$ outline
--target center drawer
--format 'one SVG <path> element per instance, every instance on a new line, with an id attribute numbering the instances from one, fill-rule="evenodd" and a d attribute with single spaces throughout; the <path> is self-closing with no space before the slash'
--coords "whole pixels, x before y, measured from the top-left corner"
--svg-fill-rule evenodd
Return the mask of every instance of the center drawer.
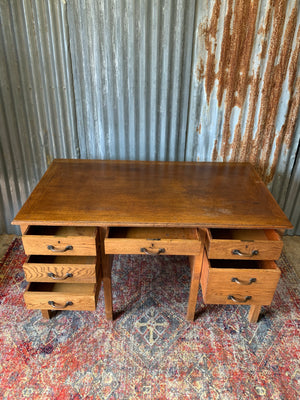
<path id="1" fill-rule="evenodd" d="M 271 304 L 276 287 L 280 277 L 280 271 L 274 261 L 248 260 L 208 260 L 206 252 L 204 252 L 202 273 L 201 274 L 201 283 L 204 301 L 206 304 L 246 304 L 269 305 Z"/>
<path id="2" fill-rule="evenodd" d="M 71 310 L 85 310 L 92 311 L 96 309 L 96 290 L 97 286 L 94 284 L 79 284 L 75 283 L 71 285 L 66 283 L 47 283 L 31 282 L 28 286 L 24 294 L 24 298 L 27 308 L 32 309 L 64 310 L 62 309 Z"/>
<path id="3" fill-rule="evenodd" d="M 75 255 L 96 256 L 96 237 L 97 229 L 94 227 L 83 227 L 61 226 L 29 226 L 22 237 L 25 253 L 29 255 L 58 255 L 56 254 L 65 255 Z"/>
<path id="4" fill-rule="evenodd" d="M 164 228 L 124 227 L 120 228 L 110 228 L 107 232 L 105 240 L 105 254 L 141 254 L 156 255 L 160 254 L 165 255 L 196 255 L 200 253 L 200 245 L 201 245 L 197 229 L 191 228 Z"/>
<path id="5" fill-rule="evenodd" d="M 226 229 L 208 229 L 205 245 L 209 259 L 248 259 L 275 260 L 279 258 L 283 247 L 283 243 L 280 238 L 279 234 L 274 230 L 268 230 Z"/>
<path id="6" fill-rule="evenodd" d="M 96 283 L 96 256 L 49 256 L 31 255 L 26 261 L 23 266 L 25 277 L 28 282 L 44 282 L 63 281 L 66 283 L 72 283 L 76 282 L 85 283 Z"/>

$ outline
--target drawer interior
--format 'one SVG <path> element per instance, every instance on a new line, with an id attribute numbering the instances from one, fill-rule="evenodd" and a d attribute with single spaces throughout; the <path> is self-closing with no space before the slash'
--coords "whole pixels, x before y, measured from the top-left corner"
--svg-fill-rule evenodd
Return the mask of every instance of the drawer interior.
<path id="1" fill-rule="evenodd" d="M 32 255 L 28 258 L 27 263 L 38 264 L 57 264 L 61 265 L 68 264 L 78 264 L 82 265 L 87 264 L 95 264 L 96 262 L 96 257 L 92 256 L 52 256 Z"/>
<path id="2" fill-rule="evenodd" d="M 35 235 L 42 236 L 40 235 L 53 236 L 59 236 L 63 237 L 74 236 L 95 236 L 96 231 L 95 227 L 85 227 L 63 226 L 40 226 L 30 225 L 24 234 L 25 235 Z"/>
<path id="3" fill-rule="evenodd" d="M 264 260 L 265 261 L 259 260 L 245 260 L 215 259 L 211 259 L 209 260 L 210 266 L 210 268 L 227 269 L 272 269 L 276 270 L 277 268 L 276 264 L 272 261 Z"/>
<path id="4" fill-rule="evenodd" d="M 86 284 L 79 283 L 75 283 L 71 284 L 58 282 L 49 282 L 44 283 L 36 282 L 31 282 L 28 288 L 28 292 L 39 292 L 62 293 L 70 293 L 80 295 L 89 295 L 94 294 L 95 284 L 91 284 L 85 283 Z"/>
<path id="5" fill-rule="evenodd" d="M 253 241 L 260 241 L 279 240 L 279 235 L 274 230 L 252 229 L 253 230 L 247 229 L 210 229 L 211 238 L 217 240 L 230 240 Z"/>
<path id="6" fill-rule="evenodd" d="M 144 227 L 114 227 L 109 229 L 108 238 L 129 239 L 142 239 L 151 240 L 174 239 L 195 240 L 199 240 L 198 232 L 196 228 L 166 228 Z"/>

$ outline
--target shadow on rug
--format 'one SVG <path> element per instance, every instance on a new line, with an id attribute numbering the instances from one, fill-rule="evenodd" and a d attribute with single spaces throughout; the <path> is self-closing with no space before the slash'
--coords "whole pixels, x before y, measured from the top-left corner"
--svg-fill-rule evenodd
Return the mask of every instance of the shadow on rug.
<path id="1" fill-rule="evenodd" d="M 299 325 L 297 276 L 283 255 L 278 263 L 282 274 L 272 305 L 264 308 L 258 324 L 249 324 L 247 318 L 248 306 L 233 306 L 203 305 L 201 293 L 199 293 L 196 322 L 190 323 L 184 319 L 187 304 L 190 276 L 187 257 L 176 257 L 116 256 L 113 265 L 113 280 L 114 310 L 117 316 L 114 322 L 106 321 L 104 313 L 103 289 L 101 289 L 96 312 L 63 311 L 49 321 L 43 320 L 39 311 L 26 310 L 22 296 L 26 286 L 22 267 L 25 257 L 20 239 L 15 239 L 0 265 L 1 294 L 0 315 L 1 320 L 0 399 L 169 399 L 289 399 L 298 399 L 300 391 L 299 348 Z"/>

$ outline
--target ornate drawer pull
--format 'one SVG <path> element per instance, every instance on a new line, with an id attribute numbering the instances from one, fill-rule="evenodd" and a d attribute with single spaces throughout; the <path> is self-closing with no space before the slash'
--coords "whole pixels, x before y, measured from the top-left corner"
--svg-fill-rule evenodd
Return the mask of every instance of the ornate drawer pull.
<path id="1" fill-rule="evenodd" d="M 158 249 L 158 251 L 156 252 L 152 252 L 149 250 L 145 248 L 141 248 L 140 250 L 141 252 L 146 254 L 149 255 L 158 255 L 162 253 L 165 253 L 165 249 L 163 248 Z"/>
<path id="2" fill-rule="evenodd" d="M 71 245 L 66 246 L 64 249 L 58 249 L 56 248 L 52 245 L 48 245 L 47 247 L 50 251 L 55 252 L 65 252 L 69 250 L 73 250 L 73 246 Z"/>
<path id="3" fill-rule="evenodd" d="M 235 255 L 241 256 L 244 257 L 250 257 L 258 255 L 259 251 L 257 250 L 253 250 L 252 253 L 244 253 L 237 249 L 233 249 L 235 250 L 232 250 L 232 254 Z"/>
<path id="4" fill-rule="evenodd" d="M 246 303 L 247 301 L 252 299 L 252 296 L 247 296 L 243 299 L 236 299 L 233 295 L 229 295 L 228 298 L 228 300 L 231 300 L 238 303 Z"/>
<path id="5" fill-rule="evenodd" d="M 48 301 L 48 304 L 54 308 L 58 308 L 60 309 L 65 308 L 69 306 L 72 306 L 73 304 L 73 302 L 69 301 L 63 306 L 57 305 L 59 306 L 56 306 L 54 301 Z"/>
<path id="6" fill-rule="evenodd" d="M 250 282 L 241 281 L 237 278 L 235 277 L 231 279 L 231 281 L 237 283 L 241 285 L 250 285 L 255 282 L 256 282 L 256 278 L 252 278 L 248 281 Z"/>
<path id="7" fill-rule="evenodd" d="M 73 277 L 73 274 L 72 273 L 68 273 L 64 276 L 58 276 L 51 272 L 49 272 L 48 275 L 50 277 L 54 280 L 65 280 L 65 279 Z"/>

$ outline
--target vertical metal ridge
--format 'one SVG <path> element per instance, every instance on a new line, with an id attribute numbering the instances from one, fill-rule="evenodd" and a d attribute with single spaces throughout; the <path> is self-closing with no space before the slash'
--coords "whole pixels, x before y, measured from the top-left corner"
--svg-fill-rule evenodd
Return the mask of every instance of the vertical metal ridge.
<path id="1" fill-rule="evenodd" d="M 159 69 L 158 61 L 160 56 L 159 51 L 159 41 L 160 37 L 158 32 L 161 28 L 161 14 L 158 5 L 158 1 L 153 1 L 155 2 L 149 3 L 151 6 L 149 17 L 149 26 L 148 30 L 149 38 L 150 58 L 149 63 L 149 74 L 147 77 L 149 86 L 149 99 L 150 105 L 148 109 L 149 119 L 147 149 L 148 147 L 147 159 L 153 160 L 157 160 L 156 133 L 158 129 L 158 113 L 155 112 L 157 106 L 161 102 L 157 100 L 158 94 L 158 89 L 159 85 L 157 83 L 158 78 L 157 76 Z"/>
<path id="2" fill-rule="evenodd" d="M 138 85 L 139 89 L 137 93 L 137 121 L 135 138 L 136 140 L 136 151 L 135 158 L 137 159 L 146 160 L 147 156 L 146 146 L 147 140 L 147 102 L 146 98 L 147 88 L 147 84 L 146 79 L 148 66 L 147 59 L 147 36 L 148 28 L 147 21 L 148 23 L 147 14 L 147 4 L 141 2 L 137 2 L 137 7 L 139 7 L 139 13 L 137 13 L 137 31 L 138 43 L 136 51 L 139 56 L 137 61 L 138 65 Z"/>
<path id="3" fill-rule="evenodd" d="M 136 31 L 136 11 L 135 2 L 126 3 L 127 8 L 127 12 L 124 14 L 127 20 L 131 14 L 133 20 L 132 23 L 128 23 L 127 28 L 127 52 L 128 58 L 126 60 L 123 54 L 123 60 L 125 59 L 127 65 L 128 77 L 128 110 L 127 108 L 128 121 L 125 127 L 125 134 L 128 138 L 127 147 L 128 157 L 124 156 L 126 158 L 133 160 L 138 156 L 136 152 L 136 137 L 137 133 L 136 128 L 137 127 L 136 123 L 137 115 L 136 98 L 137 88 L 138 66 L 135 61 L 132 64 L 132 60 L 135 60 L 136 52 L 137 45 L 136 38 L 137 38 Z M 126 96 L 123 95 L 124 103 L 126 103 Z M 126 134 L 127 131 L 130 134 Z"/>

